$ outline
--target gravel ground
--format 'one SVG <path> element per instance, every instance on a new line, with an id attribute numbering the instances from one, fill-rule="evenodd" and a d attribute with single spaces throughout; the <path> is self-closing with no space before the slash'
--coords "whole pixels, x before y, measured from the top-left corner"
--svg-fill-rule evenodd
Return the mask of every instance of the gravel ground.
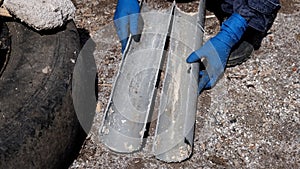
<path id="1" fill-rule="evenodd" d="M 227 69 L 223 78 L 216 87 L 201 94 L 199 100 L 195 133 L 194 152 L 191 158 L 181 163 L 164 163 L 155 159 L 151 153 L 151 145 L 149 144 L 140 152 L 133 154 L 117 154 L 110 151 L 99 142 L 97 132 L 101 123 L 103 112 L 109 97 L 112 83 L 120 61 L 120 46 L 116 38 L 112 38 L 111 43 L 103 57 L 96 57 L 99 76 L 99 87 L 97 111 L 92 129 L 87 138 L 81 150 L 79 156 L 69 168 L 203 168 L 300 168 L 300 115 L 300 60 L 298 54 L 300 50 L 300 30 L 299 26 L 300 18 L 300 0 L 282 0 L 282 8 L 271 30 L 271 34 L 264 39 L 260 50 L 256 51 L 248 61 L 238 66 Z M 93 36 L 96 32 L 104 26 L 112 22 L 113 13 L 116 5 L 116 0 L 111 1 L 105 0 L 73 0 L 77 10 L 75 21 L 80 31 L 83 44 L 89 36 Z M 206 20 L 205 35 L 205 40 L 214 35 L 218 29 L 218 21 L 214 18 Z M 179 4 L 180 8 L 188 12 L 194 12 L 197 7 L 197 2 Z M 169 7 L 171 2 L 154 0 L 149 3 L 156 9 Z M 149 140 L 153 139 L 150 134 Z"/>

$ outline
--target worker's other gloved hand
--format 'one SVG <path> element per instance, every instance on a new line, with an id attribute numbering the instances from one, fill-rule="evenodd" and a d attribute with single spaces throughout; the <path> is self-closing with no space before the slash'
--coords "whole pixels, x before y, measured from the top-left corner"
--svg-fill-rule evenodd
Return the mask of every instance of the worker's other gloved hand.
<path id="1" fill-rule="evenodd" d="M 222 24 L 220 32 L 214 37 L 209 40 L 199 49 L 195 51 L 187 58 L 187 62 L 190 63 L 203 61 L 205 66 L 205 70 L 200 70 L 200 76 L 198 92 L 199 93 L 204 89 L 212 88 L 216 84 L 217 80 L 221 77 L 225 69 L 228 58 L 232 47 L 238 42 L 245 31 L 247 26 L 247 22 L 240 14 L 234 13 Z"/>
<path id="2" fill-rule="evenodd" d="M 137 0 L 118 0 L 117 6 L 116 9 L 114 16 L 114 22 L 117 32 L 119 38 L 122 46 L 122 52 L 124 51 L 128 40 L 129 34 L 129 32 L 137 43 L 140 39 L 139 23 L 140 15 L 139 17 L 140 9 L 139 4 Z"/>

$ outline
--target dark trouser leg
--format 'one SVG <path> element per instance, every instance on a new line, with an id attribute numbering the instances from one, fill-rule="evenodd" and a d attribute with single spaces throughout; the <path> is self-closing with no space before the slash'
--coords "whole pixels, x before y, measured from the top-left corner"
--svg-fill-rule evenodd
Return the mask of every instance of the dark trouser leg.
<path id="1" fill-rule="evenodd" d="M 220 23 L 221 24 L 225 19 L 231 15 L 230 13 L 227 13 L 222 10 L 221 6 L 224 2 L 224 0 L 206 0 L 206 9 L 209 11 L 214 13 L 218 19 Z"/>

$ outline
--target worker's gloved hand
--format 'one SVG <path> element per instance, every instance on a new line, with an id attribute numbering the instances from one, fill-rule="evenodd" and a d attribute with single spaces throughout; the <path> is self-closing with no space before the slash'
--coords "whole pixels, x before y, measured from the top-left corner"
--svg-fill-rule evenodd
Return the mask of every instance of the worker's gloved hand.
<path id="1" fill-rule="evenodd" d="M 220 32 L 214 37 L 209 40 L 199 49 L 195 51 L 187 58 L 187 62 L 190 63 L 203 61 L 205 66 L 205 70 L 200 70 L 200 76 L 198 92 L 200 93 L 203 89 L 207 89 L 212 87 L 216 84 L 217 80 L 221 77 L 225 69 L 228 58 L 232 47 L 238 42 L 245 31 L 247 26 L 247 22 L 240 14 L 234 13 L 222 24 Z"/>
<path id="2" fill-rule="evenodd" d="M 128 40 L 129 34 L 129 32 L 137 43 L 140 39 L 139 22 L 139 17 L 140 9 L 139 4 L 137 0 L 118 0 L 117 6 L 116 9 L 114 16 L 114 22 L 117 32 L 119 38 L 122 46 L 122 52 L 124 51 Z"/>

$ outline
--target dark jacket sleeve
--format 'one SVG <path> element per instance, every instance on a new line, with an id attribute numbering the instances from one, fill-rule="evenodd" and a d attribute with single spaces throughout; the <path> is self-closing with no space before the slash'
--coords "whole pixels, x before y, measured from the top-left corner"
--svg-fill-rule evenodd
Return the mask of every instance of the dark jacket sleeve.
<path id="1" fill-rule="evenodd" d="M 238 13 L 242 16 L 247 20 L 248 20 L 248 25 L 260 31 L 265 32 L 269 30 L 272 25 L 281 6 L 280 5 L 280 1 L 278 0 L 224 0 L 224 2 L 221 6 L 223 11 L 227 13 L 234 13 L 232 12 Z"/>

